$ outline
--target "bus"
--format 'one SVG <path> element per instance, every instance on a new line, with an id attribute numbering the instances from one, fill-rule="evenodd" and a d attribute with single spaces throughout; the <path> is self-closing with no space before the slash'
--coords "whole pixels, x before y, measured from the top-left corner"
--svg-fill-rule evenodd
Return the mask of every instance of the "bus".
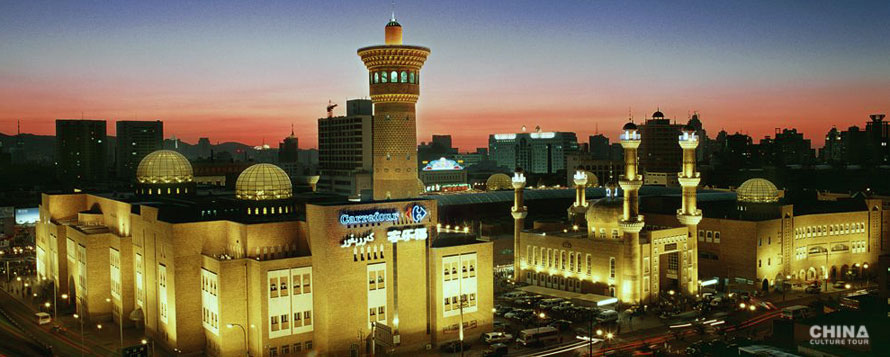
<path id="1" fill-rule="evenodd" d="M 809 310 L 808 306 L 798 305 L 787 307 L 782 309 L 782 318 L 787 319 L 794 320 L 808 317 Z"/>
<path id="2" fill-rule="evenodd" d="M 543 345 L 559 341 L 559 331 L 555 327 L 547 326 L 545 327 L 541 327 L 522 330 L 519 334 L 517 342 L 525 346 L 540 344 Z"/>

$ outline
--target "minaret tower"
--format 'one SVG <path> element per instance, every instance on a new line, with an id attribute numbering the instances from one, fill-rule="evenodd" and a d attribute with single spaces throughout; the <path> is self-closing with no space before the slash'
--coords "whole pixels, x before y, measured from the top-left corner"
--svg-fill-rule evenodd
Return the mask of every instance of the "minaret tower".
<path id="1" fill-rule="evenodd" d="M 511 213 L 514 220 L 514 268 L 513 281 L 515 282 L 520 280 L 521 271 L 520 236 L 524 226 L 524 220 L 527 215 L 527 208 L 524 204 L 523 199 L 523 191 L 526 184 L 526 178 L 521 170 L 517 169 L 512 178 L 512 185 L 514 189 L 514 205 L 511 209 Z"/>
<path id="2" fill-rule="evenodd" d="M 700 181 L 700 173 L 696 171 L 696 149 L 699 143 L 694 127 L 688 124 L 681 131 L 678 142 L 683 151 L 682 171 L 678 173 L 678 181 L 682 188 L 682 206 L 677 212 L 678 221 L 688 228 L 687 249 L 691 253 L 687 255 L 691 261 L 683 262 L 684 271 L 680 275 L 686 275 L 683 280 L 686 284 L 681 287 L 686 293 L 692 295 L 697 294 L 699 287 L 698 277 L 697 226 L 702 219 L 701 209 L 697 209 L 696 194 L 697 187 Z"/>
<path id="3" fill-rule="evenodd" d="M 385 28 L 385 44 L 361 48 L 357 52 L 369 71 L 370 98 L 374 104 L 373 133 L 373 196 L 374 200 L 398 199 L 414 197 L 420 193 L 418 188 L 416 122 L 415 105 L 419 97 L 420 70 L 430 52 L 429 48 L 402 44 L 402 28 L 393 15 L 390 21 Z"/>
<path id="4" fill-rule="evenodd" d="M 639 262 L 641 253 L 640 240 L 640 232 L 644 226 L 643 216 L 639 214 L 639 190 L 643 183 L 642 176 L 638 172 L 638 151 L 641 141 L 641 137 L 634 123 L 630 122 L 624 125 L 622 134 L 620 136 L 620 142 L 624 150 L 625 166 L 625 174 L 619 179 L 619 185 L 624 192 L 623 207 L 623 214 L 619 223 L 624 235 L 624 241 L 625 247 L 623 256 L 619 258 L 620 275 L 623 279 L 617 295 L 622 301 L 638 301 L 642 298 L 641 293 L 641 283 Z"/>
<path id="5" fill-rule="evenodd" d="M 588 205 L 586 197 L 586 189 L 588 181 L 587 173 L 579 168 L 573 176 L 573 181 L 576 190 L 575 199 L 576 199 L 569 211 L 569 217 L 573 224 L 579 224 L 584 220 Z"/>

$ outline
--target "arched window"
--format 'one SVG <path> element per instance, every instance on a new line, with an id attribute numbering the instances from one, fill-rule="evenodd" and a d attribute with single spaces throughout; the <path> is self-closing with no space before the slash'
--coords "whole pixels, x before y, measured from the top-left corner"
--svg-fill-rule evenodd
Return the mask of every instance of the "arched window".
<path id="1" fill-rule="evenodd" d="M 379 83 L 379 73 L 375 72 L 374 75 L 373 79 L 373 83 Z"/>
<path id="2" fill-rule="evenodd" d="M 410 72 L 409 75 L 409 83 L 415 83 L 415 76 L 414 72 Z"/>
<path id="3" fill-rule="evenodd" d="M 381 72 L 381 83 L 387 83 L 388 81 L 388 80 L 386 72 Z"/>
<path id="4" fill-rule="evenodd" d="M 390 74 L 390 81 L 393 83 L 398 83 L 398 74 L 396 71 L 392 71 Z"/>
<path id="5" fill-rule="evenodd" d="M 407 72 L 403 71 L 400 74 L 400 82 L 403 83 L 407 83 L 408 81 Z"/>

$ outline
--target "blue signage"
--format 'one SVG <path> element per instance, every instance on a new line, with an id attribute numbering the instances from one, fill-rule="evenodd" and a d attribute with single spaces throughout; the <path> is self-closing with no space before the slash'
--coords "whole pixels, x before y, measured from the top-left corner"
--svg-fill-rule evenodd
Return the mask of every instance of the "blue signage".
<path id="1" fill-rule="evenodd" d="M 400 213 L 394 209 L 389 209 L 385 210 L 376 210 L 354 211 L 347 211 L 341 214 L 339 220 L 342 225 L 347 225 L 366 224 L 373 223 L 394 222 L 399 220 Z"/>
<path id="2" fill-rule="evenodd" d="M 420 222 L 426 217 L 428 213 L 427 209 L 423 206 L 417 204 L 413 204 L 415 205 L 410 206 L 408 211 L 406 212 L 409 218 L 414 222 Z"/>
<path id="3" fill-rule="evenodd" d="M 425 219 L 429 213 L 428 209 L 422 205 L 418 204 L 409 204 L 403 212 L 393 208 L 384 209 L 374 209 L 354 211 L 341 211 L 339 219 L 340 224 L 347 225 L 373 224 L 391 222 L 397 222 L 403 219 L 414 223 L 418 223 Z"/>

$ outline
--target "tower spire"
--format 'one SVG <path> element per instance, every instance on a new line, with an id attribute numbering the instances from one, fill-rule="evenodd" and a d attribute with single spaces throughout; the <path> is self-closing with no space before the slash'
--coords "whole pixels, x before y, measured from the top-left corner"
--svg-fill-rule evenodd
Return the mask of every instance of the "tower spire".
<path id="1" fill-rule="evenodd" d="M 294 131 L 294 125 L 295 124 L 291 123 L 291 137 L 294 137 L 295 136 Z"/>
<path id="2" fill-rule="evenodd" d="M 392 0 L 391 5 L 391 21 L 395 22 L 396 20 L 395 13 L 394 15 L 395 4 L 395 0 Z"/>

